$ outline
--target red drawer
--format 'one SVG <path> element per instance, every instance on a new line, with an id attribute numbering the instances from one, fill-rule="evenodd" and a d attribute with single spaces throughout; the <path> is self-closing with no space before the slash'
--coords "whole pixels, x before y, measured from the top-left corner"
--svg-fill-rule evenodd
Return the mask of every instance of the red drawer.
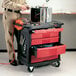
<path id="1" fill-rule="evenodd" d="M 42 58 L 37 58 L 34 56 L 31 57 L 31 63 L 35 63 L 45 61 L 55 59 L 59 58 L 58 57 L 58 55 L 54 56 L 53 56 Z"/>
<path id="2" fill-rule="evenodd" d="M 34 32 L 31 36 L 32 39 L 44 38 L 55 37 L 59 35 L 59 32 L 63 31 L 63 28 L 55 28 L 53 29 L 40 30 L 35 30 L 35 34 Z"/>
<path id="3" fill-rule="evenodd" d="M 57 42 L 59 41 L 59 37 L 51 37 L 53 38 L 48 38 L 38 39 L 34 39 L 31 41 L 31 45 L 35 45 L 44 44 Z"/>
<path id="4" fill-rule="evenodd" d="M 65 53 L 66 47 L 65 45 L 60 45 L 51 47 L 40 48 L 36 48 L 38 49 L 34 52 L 37 53 L 36 56 L 36 58 L 42 58 L 51 56 L 58 55 Z"/>

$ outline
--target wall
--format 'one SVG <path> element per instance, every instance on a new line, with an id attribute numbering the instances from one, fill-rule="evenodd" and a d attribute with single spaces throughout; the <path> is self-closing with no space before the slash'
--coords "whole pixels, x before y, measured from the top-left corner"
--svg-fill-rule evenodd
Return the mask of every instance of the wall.
<path id="1" fill-rule="evenodd" d="M 64 23 L 63 27 L 64 29 L 64 31 L 62 33 L 62 43 L 66 44 L 67 46 L 67 48 L 76 48 L 76 15 L 53 15 L 53 19 L 56 20 L 58 20 Z"/>
<path id="2" fill-rule="evenodd" d="M 63 27 L 64 29 L 64 31 L 62 33 L 62 38 L 61 42 L 67 45 L 67 48 L 76 48 L 76 34 L 75 36 L 76 32 L 76 15 L 53 15 L 53 20 L 58 20 L 64 23 Z M 6 49 L 5 43 L 4 32 L 2 21 L 2 15 L 0 15 L 0 49 Z M 15 45 L 15 49 L 16 47 L 16 39 L 14 43 Z M 28 17 L 28 16 L 27 15 L 27 17 Z"/>
<path id="3" fill-rule="evenodd" d="M 49 2 L 46 2 L 46 0 L 26 0 L 26 1 L 29 6 L 34 6 L 32 7 L 39 6 L 43 6 L 43 5 L 48 7 L 52 7 L 53 11 L 53 13 L 56 12 L 64 12 L 62 13 L 66 12 L 64 13 L 69 12 L 67 13 L 72 12 L 76 12 L 76 6 L 75 8 L 76 4 L 76 0 L 49 0 Z M 0 12 L 4 11 L 3 10 L 2 7 L 2 4 L 3 0 L 0 0 Z"/>
<path id="4" fill-rule="evenodd" d="M 25 0 L 28 2 L 26 3 L 30 5 L 31 6 L 35 6 L 33 7 L 38 6 L 43 6 L 43 5 L 48 7 L 52 7 L 53 11 L 52 10 L 53 13 L 57 12 L 61 12 L 65 13 L 63 12 L 67 13 L 72 12 L 76 12 L 76 6 L 75 8 L 76 2 L 76 0 L 49 0 L 47 3 L 46 0 Z"/>
<path id="5" fill-rule="evenodd" d="M 4 31 L 2 21 L 2 15 L 0 15 L 0 49 L 5 49 L 6 47 L 5 46 L 5 42 Z"/>

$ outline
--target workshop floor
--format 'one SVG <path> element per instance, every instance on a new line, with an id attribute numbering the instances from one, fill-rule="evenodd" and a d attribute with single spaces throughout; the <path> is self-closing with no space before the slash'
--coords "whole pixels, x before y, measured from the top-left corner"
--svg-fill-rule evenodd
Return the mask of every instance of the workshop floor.
<path id="1" fill-rule="evenodd" d="M 10 65 L 0 65 L 0 76 L 76 76 L 76 52 L 67 52 L 66 54 L 62 55 L 61 56 L 62 61 L 61 62 L 61 66 L 59 68 L 53 67 L 51 65 L 38 68 L 35 68 L 34 72 L 30 73 L 27 71 L 27 67 L 25 65 L 21 66 L 21 65 L 15 67 Z M 4 53 L 0 53 L 0 63 L 3 62 L 8 62 L 8 54 Z"/>

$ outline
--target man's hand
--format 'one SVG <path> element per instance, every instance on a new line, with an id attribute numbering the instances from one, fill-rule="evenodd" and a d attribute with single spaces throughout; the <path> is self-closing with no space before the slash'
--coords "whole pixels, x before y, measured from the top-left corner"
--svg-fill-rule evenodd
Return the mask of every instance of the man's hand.
<path id="1" fill-rule="evenodd" d="M 27 10 L 27 7 L 25 5 L 21 5 L 21 10 Z"/>
<path id="2" fill-rule="evenodd" d="M 21 5 L 21 10 L 28 10 L 29 8 L 29 6 L 27 5 Z"/>
<path id="3" fill-rule="evenodd" d="M 27 11 L 30 7 L 27 5 L 25 5 L 27 9 Z"/>
<path id="4" fill-rule="evenodd" d="M 30 7 L 27 5 L 23 5 L 22 4 L 20 13 L 22 14 L 26 14 L 28 12 L 25 12 L 30 10 Z"/>

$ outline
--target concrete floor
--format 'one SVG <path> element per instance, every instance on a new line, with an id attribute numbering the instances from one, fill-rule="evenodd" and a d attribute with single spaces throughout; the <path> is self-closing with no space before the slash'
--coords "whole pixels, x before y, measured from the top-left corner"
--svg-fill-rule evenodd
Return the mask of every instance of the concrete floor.
<path id="1" fill-rule="evenodd" d="M 15 67 L 10 65 L 0 65 L 0 76 L 76 76 L 76 52 L 66 52 L 66 54 L 62 55 L 61 56 L 61 64 L 59 68 L 53 67 L 51 65 L 38 68 L 35 68 L 34 72 L 30 73 L 27 71 L 27 67 L 25 65 L 21 66 L 21 65 Z M 4 53 L 0 53 L 0 64 L 2 62 L 6 62 L 4 63 L 8 62 L 8 54 Z"/>

